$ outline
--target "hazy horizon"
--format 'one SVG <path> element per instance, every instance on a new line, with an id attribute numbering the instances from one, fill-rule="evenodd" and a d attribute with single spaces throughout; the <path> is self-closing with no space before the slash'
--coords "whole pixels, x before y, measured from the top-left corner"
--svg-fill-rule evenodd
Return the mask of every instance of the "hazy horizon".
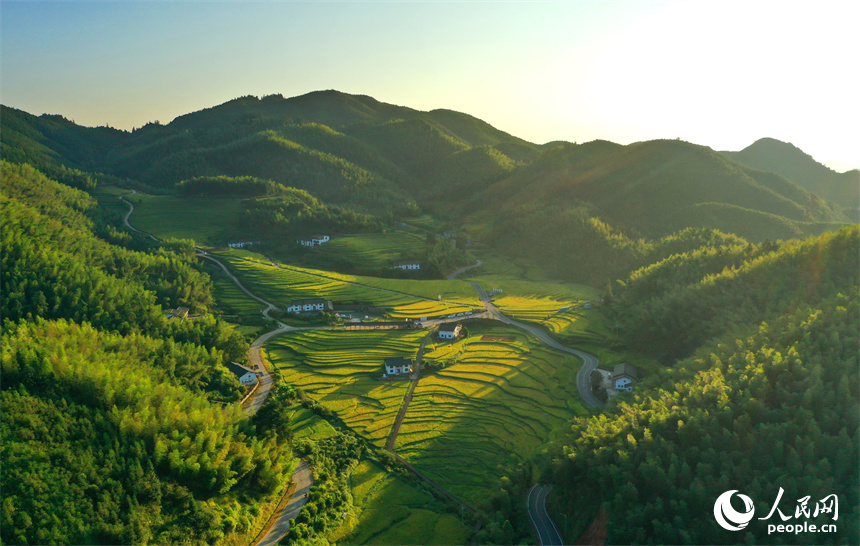
<path id="1" fill-rule="evenodd" d="M 860 167 L 860 39 L 853 28 L 860 17 L 860 4 L 848 2 L 734 2 L 374 3 L 238 3 L 2 2 L 1 103 L 35 114 L 59 114 L 87 126 L 109 126 L 129 130 L 155 120 L 166 123 L 181 115 L 217 105 L 240 96 L 279 94 L 289 97 L 326 89 L 371 96 L 378 100 L 420 110 L 451 109 L 480 118 L 499 129 L 533 142 L 608 140 L 622 144 L 664 138 L 678 138 L 720 150 L 739 151 L 764 136 L 791 143 L 821 162 L 840 171 Z"/>

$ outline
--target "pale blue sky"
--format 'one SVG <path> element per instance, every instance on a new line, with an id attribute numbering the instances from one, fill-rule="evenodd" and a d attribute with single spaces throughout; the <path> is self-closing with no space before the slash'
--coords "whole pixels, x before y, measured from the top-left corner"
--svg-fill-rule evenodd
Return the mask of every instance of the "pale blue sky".
<path id="1" fill-rule="evenodd" d="M 821 161 L 860 165 L 860 2 L 701 1 L 688 2 L 188 2 L 0 2 L 0 101 L 35 114 L 58 113 L 85 125 L 107 125 L 127 129 L 155 120 L 165 123 L 182 114 L 219 104 L 238 96 L 280 93 L 288 97 L 322 89 L 337 89 L 423 110 L 448 108 L 472 114 L 508 132 L 538 143 L 559 139 L 581 142 L 601 138 L 621 143 L 660 138 L 680 138 L 722 150 L 739 150 L 764 135 L 791 142 Z"/>

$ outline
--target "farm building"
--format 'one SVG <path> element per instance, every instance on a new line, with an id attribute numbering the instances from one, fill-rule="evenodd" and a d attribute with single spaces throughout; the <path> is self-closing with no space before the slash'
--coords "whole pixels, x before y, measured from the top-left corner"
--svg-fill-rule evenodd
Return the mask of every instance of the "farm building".
<path id="1" fill-rule="evenodd" d="M 320 298 L 307 299 L 297 300 L 290 302 L 286 308 L 286 312 L 299 313 L 319 312 L 328 311 L 332 311 L 333 306 L 331 301 Z"/>
<path id="2" fill-rule="evenodd" d="M 416 261 L 403 261 L 399 262 L 391 267 L 393 269 L 398 268 L 396 269 L 411 270 L 420 270 L 420 262 Z"/>
<path id="3" fill-rule="evenodd" d="M 312 247 L 321 245 L 329 241 L 330 237 L 326 235 L 313 235 L 310 237 L 297 240 L 297 243 L 302 246 Z"/>
<path id="4" fill-rule="evenodd" d="M 178 308 L 168 311 L 166 318 L 180 318 L 184 319 L 188 316 L 190 309 L 186 307 L 176 307 Z"/>
<path id="5" fill-rule="evenodd" d="M 247 386 L 252 385 L 257 381 L 257 376 L 255 372 L 235 362 L 229 362 L 224 365 L 235 375 L 240 383 Z"/>
<path id="6" fill-rule="evenodd" d="M 438 337 L 441 339 L 447 339 L 452 340 L 456 338 L 459 334 L 462 328 L 461 324 L 449 323 L 445 323 L 440 326 L 438 332 Z"/>
<path id="7" fill-rule="evenodd" d="M 412 372 L 412 360 L 402 357 L 394 357 L 384 359 L 384 365 L 387 375 L 397 375 Z"/>
<path id="8" fill-rule="evenodd" d="M 634 384 L 638 379 L 638 375 L 635 366 L 627 363 L 620 363 L 615 366 L 612 378 L 613 386 L 615 389 L 619 390 L 632 391 Z"/>
<path id="9" fill-rule="evenodd" d="M 259 241 L 248 241 L 246 242 L 242 242 L 230 243 L 229 242 L 227 246 L 230 248 L 243 248 L 246 246 L 250 245 L 259 244 Z"/>

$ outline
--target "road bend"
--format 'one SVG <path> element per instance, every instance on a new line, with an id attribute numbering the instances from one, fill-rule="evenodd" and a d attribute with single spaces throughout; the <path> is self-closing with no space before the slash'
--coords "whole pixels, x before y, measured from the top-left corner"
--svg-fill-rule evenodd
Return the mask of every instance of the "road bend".
<path id="1" fill-rule="evenodd" d="M 533 525 L 538 535 L 539 543 L 543 546 L 563 546 L 563 540 L 553 522 L 546 511 L 546 499 L 547 495 L 552 488 L 552 485 L 545 485 L 537 484 L 530 490 L 527 500 L 528 512 Z"/>

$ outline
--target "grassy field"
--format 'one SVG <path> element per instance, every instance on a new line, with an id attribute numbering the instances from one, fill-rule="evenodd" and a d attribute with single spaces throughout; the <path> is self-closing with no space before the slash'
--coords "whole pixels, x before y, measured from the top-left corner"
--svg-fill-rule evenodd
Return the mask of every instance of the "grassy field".
<path id="1" fill-rule="evenodd" d="M 280 307 L 284 307 L 294 299 L 321 297 L 329 299 L 336 303 L 362 303 L 391 310 L 391 316 L 416 318 L 420 317 L 463 312 L 479 306 L 477 295 L 468 283 L 461 281 L 434 280 L 430 281 L 383 279 L 350 275 L 293 266 L 274 267 L 260 255 L 240 250 L 230 250 L 212 254 L 223 260 L 251 291 Z M 421 300 L 411 295 L 433 298 L 434 301 Z"/>
<path id="2" fill-rule="evenodd" d="M 445 545 L 466 544 L 472 531 L 462 524 L 458 516 L 445 512 L 445 505 L 426 492 L 389 473 L 372 461 L 364 460 L 354 470 L 350 478 L 352 492 L 357 514 L 328 538 L 330 542 L 353 544 L 436 544 Z"/>
<path id="3" fill-rule="evenodd" d="M 273 365 L 279 369 L 284 381 L 304 390 L 307 395 L 335 412 L 349 427 L 380 448 L 384 446 L 410 381 L 383 381 L 379 379 L 383 372 L 382 363 L 385 358 L 400 356 L 414 359 L 421 341 L 427 332 L 398 330 L 353 332 L 324 330 L 313 330 L 281 336 L 269 343 L 268 353 Z"/>
<path id="4" fill-rule="evenodd" d="M 242 199 L 230 198 L 198 198 L 167 195 L 145 195 L 139 193 L 126 198 L 136 206 L 130 222 L 138 229 L 149 232 L 161 238 L 170 237 L 192 239 L 203 245 L 226 241 L 241 239 L 242 227 L 237 220 L 240 216 Z"/>
<path id="5" fill-rule="evenodd" d="M 290 262 L 329 269 L 340 269 L 344 267 L 363 272 L 377 272 L 389 266 L 390 262 L 417 256 L 425 249 L 425 241 L 423 237 L 402 231 L 394 231 L 383 233 L 350 234 L 333 236 L 330 241 L 303 254 Z"/>
<path id="6" fill-rule="evenodd" d="M 395 450 L 442 485 L 470 503 L 479 504 L 495 492 L 507 466 L 530 459 L 549 441 L 564 433 L 572 416 L 588 413 L 578 401 L 574 376 L 582 363 L 573 357 L 538 345 L 519 330 L 503 327 L 472 325 L 470 329 L 470 337 L 453 343 L 429 344 L 425 360 L 448 363 L 447 367 L 420 380 L 395 445 Z M 513 342 L 481 340 L 484 335 L 513 337 Z"/>

